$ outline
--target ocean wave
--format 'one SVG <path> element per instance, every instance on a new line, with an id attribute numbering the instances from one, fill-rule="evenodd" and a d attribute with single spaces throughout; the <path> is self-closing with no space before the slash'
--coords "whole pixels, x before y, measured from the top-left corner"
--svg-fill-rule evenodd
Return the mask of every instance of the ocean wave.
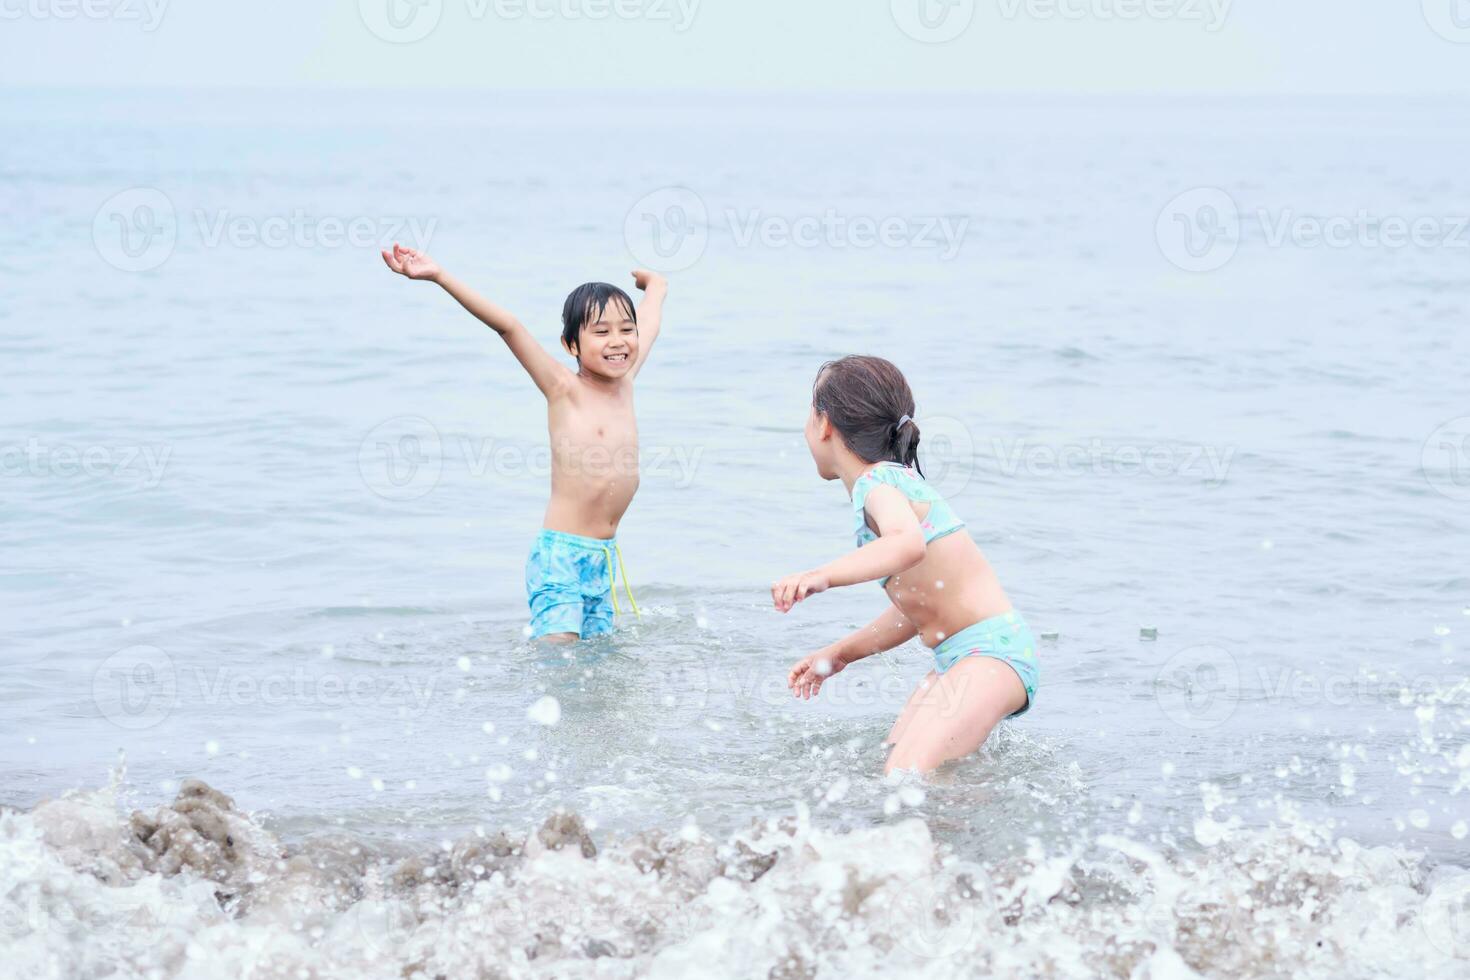
<path id="1" fill-rule="evenodd" d="M 1025 851 L 991 863 L 963 859 L 937 842 L 921 818 L 839 833 L 822 827 L 804 807 L 718 840 L 689 825 L 596 841 L 577 814 L 557 811 L 528 833 L 480 829 L 459 839 L 416 847 L 327 835 L 288 845 L 208 784 L 189 780 L 171 804 L 123 815 L 116 784 L 0 815 L 0 931 L 16 976 L 403 978 L 468 977 L 852 977 L 963 976 L 1184 978 L 1198 976 L 1461 977 L 1470 961 L 1470 873 L 1396 847 L 1363 847 L 1302 818 L 1285 802 L 1268 828 L 1246 828 L 1209 792 L 1192 840 L 1166 847 L 1108 834 L 1050 851 L 1034 840 Z"/>

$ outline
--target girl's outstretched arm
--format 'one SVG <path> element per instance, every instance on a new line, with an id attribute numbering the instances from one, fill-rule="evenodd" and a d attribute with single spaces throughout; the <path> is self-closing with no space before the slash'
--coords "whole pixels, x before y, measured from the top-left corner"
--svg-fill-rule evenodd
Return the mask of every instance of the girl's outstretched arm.
<path id="1" fill-rule="evenodd" d="M 772 585 L 773 601 L 777 609 L 784 613 L 809 596 L 837 587 L 884 579 L 913 567 L 925 558 L 926 546 L 922 529 L 907 497 L 894 487 L 880 484 L 869 493 L 865 502 L 866 513 L 878 532 L 878 539 L 817 569 L 788 576 Z"/>
<path id="2" fill-rule="evenodd" d="M 788 676 L 788 685 L 796 697 L 807 699 L 817 694 L 823 682 L 855 661 L 895 648 L 918 635 L 917 627 L 895 606 L 891 607 L 867 626 L 803 659 L 793 666 Z"/>

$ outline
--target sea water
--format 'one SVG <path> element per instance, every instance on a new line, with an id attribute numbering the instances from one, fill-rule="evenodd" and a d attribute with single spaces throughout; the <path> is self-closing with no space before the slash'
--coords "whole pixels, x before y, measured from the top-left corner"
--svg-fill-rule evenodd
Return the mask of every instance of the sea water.
<path id="1" fill-rule="evenodd" d="M 959 976 L 1463 976 L 1470 962 L 1470 695 L 1463 638 L 1470 632 L 1470 409 L 1465 106 L 1429 100 L 1102 100 L 854 97 L 654 99 L 639 117 L 620 101 L 566 96 L 12 92 L 1 103 L 0 552 L 0 922 L 8 960 L 26 976 Z M 878 615 L 886 600 L 875 585 L 820 595 L 783 616 L 770 608 L 769 583 L 852 546 L 846 495 L 817 477 L 800 435 L 817 366 L 850 351 L 894 359 L 916 389 L 923 459 L 1040 635 L 1042 679 L 1033 711 L 997 731 L 983 751 L 924 780 L 882 778 L 882 737 L 930 661 L 916 643 L 854 666 L 805 703 L 784 688 L 792 662 Z M 664 331 L 638 384 L 643 485 L 619 533 L 641 617 L 625 610 L 613 638 L 551 651 L 526 640 L 523 564 L 547 498 L 544 406 L 501 342 L 432 287 L 391 276 L 376 251 L 392 239 L 427 250 L 555 346 L 564 294 L 589 278 L 629 285 L 638 264 L 671 270 Z"/>

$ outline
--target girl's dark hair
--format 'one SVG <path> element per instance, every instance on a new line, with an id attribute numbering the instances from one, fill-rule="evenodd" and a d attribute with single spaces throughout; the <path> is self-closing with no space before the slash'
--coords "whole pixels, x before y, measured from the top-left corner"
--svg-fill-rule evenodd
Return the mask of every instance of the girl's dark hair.
<path id="1" fill-rule="evenodd" d="M 917 454 L 921 433 L 912 418 L 915 411 L 914 396 L 901 371 L 889 361 L 875 356 L 851 355 L 822 365 L 813 386 L 813 405 L 816 411 L 826 416 L 852 452 L 869 463 L 890 461 L 914 468 L 920 472 Z"/>
<path id="2" fill-rule="evenodd" d="M 600 317 L 609 303 L 616 303 L 636 325 L 637 319 L 636 308 L 628 294 L 620 288 L 607 283 L 595 282 L 582 285 L 571 292 L 565 302 L 562 316 L 563 330 L 562 338 L 565 345 L 574 351 L 578 350 L 581 329 L 589 323 L 594 322 Z"/>

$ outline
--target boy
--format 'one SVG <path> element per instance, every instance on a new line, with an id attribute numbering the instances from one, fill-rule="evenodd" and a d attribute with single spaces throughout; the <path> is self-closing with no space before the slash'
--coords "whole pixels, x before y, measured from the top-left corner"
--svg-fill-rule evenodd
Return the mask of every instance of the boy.
<path id="1" fill-rule="evenodd" d="M 659 334 L 667 281 L 655 272 L 639 269 L 632 276 L 645 297 L 637 311 L 625 291 L 604 283 L 589 283 L 574 290 L 564 305 L 562 345 L 577 361 L 576 373 L 556 361 L 514 316 L 443 271 L 427 254 L 395 245 L 381 254 L 391 270 L 409 278 L 436 282 L 469 312 L 498 333 L 547 399 L 552 458 L 551 496 L 543 526 L 526 564 L 526 580 L 533 637 L 563 643 L 611 632 L 617 610 L 614 564 L 622 568 L 615 532 L 639 485 L 637 430 L 631 385 Z M 623 587 L 636 614 L 631 591 L 623 573 Z"/>

